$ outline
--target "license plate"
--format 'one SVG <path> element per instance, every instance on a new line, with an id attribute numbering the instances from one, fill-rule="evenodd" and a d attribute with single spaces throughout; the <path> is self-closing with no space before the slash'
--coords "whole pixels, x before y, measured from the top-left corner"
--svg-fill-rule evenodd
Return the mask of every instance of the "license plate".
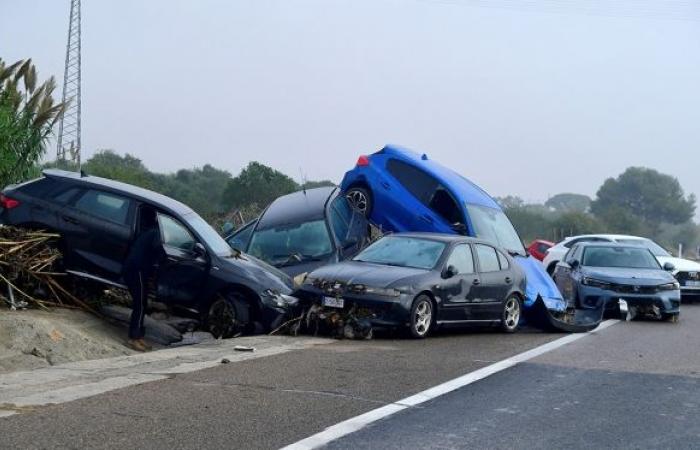
<path id="1" fill-rule="evenodd" d="M 331 307 L 336 308 L 343 308 L 344 306 L 344 299 L 342 298 L 330 297 L 324 297 L 323 300 L 323 306 Z"/>
<path id="2" fill-rule="evenodd" d="M 700 281 L 686 281 L 685 284 L 686 286 L 695 287 L 700 287 Z"/>

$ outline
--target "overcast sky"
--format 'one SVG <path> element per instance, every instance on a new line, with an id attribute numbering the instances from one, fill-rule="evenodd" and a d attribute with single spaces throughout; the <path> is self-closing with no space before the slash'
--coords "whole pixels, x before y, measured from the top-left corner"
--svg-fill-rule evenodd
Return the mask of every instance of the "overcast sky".
<path id="1" fill-rule="evenodd" d="M 151 170 L 168 171 L 210 163 L 235 174 L 251 160 L 261 161 L 299 179 L 300 167 L 309 179 L 340 179 L 362 153 L 370 153 L 391 142 L 423 152 L 467 176 L 494 195 L 516 194 L 530 201 L 541 201 L 563 190 L 593 195 L 605 178 L 617 175 L 630 165 L 649 166 L 678 177 L 686 192 L 700 193 L 700 2 L 685 0 L 241 0 L 115 0 L 83 1 L 83 158 L 104 147 L 138 156 Z M 33 57 L 42 78 L 52 75 L 62 78 L 70 0 L 0 0 L 0 57 L 8 61 Z"/>

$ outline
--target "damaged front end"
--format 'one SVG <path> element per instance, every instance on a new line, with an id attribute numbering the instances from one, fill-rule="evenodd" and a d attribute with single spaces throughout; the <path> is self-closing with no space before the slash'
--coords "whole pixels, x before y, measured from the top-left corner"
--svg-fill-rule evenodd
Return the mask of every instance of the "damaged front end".
<path id="1" fill-rule="evenodd" d="M 551 277 L 545 272 L 539 262 L 531 257 L 515 256 L 515 260 L 524 272 L 527 280 L 524 308 L 525 317 L 528 323 L 547 330 L 572 333 L 587 332 L 593 330 L 602 322 L 605 309 L 604 304 L 592 309 L 577 309 L 565 300 Z"/>

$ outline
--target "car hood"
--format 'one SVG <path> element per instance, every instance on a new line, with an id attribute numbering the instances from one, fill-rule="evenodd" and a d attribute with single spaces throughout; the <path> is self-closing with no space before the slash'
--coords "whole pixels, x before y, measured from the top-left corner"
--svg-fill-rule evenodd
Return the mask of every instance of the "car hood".
<path id="1" fill-rule="evenodd" d="M 669 273 L 660 269 L 641 269 L 619 268 L 596 268 L 584 267 L 581 271 L 582 275 L 588 277 L 598 280 L 618 284 L 632 284 L 642 286 L 653 286 L 665 283 L 675 282 L 675 278 Z"/>
<path id="2" fill-rule="evenodd" d="M 530 307 L 534 304 L 538 297 L 541 297 L 548 310 L 562 311 L 566 311 L 566 302 L 552 279 L 546 272 L 540 262 L 531 256 L 514 256 L 514 260 L 523 271 L 527 281 L 525 306 Z"/>
<path id="3" fill-rule="evenodd" d="M 291 292 L 293 285 L 292 279 L 282 271 L 250 255 L 241 253 L 238 257 L 221 258 L 221 269 L 231 271 L 248 279 L 258 284 L 261 290 L 271 289 L 287 295 Z"/>
<path id="4" fill-rule="evenodd" d="M 700 271 L 700 263 L 691 260 L 673 257 L 671 256 L 657 256 L 656 258 L 662 266 L 667 263 L 673 264 L 675 268 L 673 272 L 686 271 Z"/>
<path id="5" fill-rule="evenodd" d="M 351 261 L 346 261 L 339 263 L 323 267 L 311 273 L 308 277 L 324 280 L 338 282 L 345 284 L 362 284 L 368 286 L 380 288 L 385 288 L 400 284 L 403 279 L 424 275 L 429 272 L 423 269 L 389 266 L 370 263 Z"/>

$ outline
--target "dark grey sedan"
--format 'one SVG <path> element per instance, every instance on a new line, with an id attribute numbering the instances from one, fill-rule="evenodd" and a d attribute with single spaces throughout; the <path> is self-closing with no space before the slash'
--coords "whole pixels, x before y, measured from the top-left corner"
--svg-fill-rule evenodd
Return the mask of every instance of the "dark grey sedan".
<path id="1" fill-rule="evenodd" d="M 565 299 L 579 308 L 593 309 L 603 305 L 609 310 L 619 308 L 637 314 L 649 315 L 675 322 L 679 319 L 680 308 L 680 285 L 670 272 L 675 268 L 669 264 L 662 268 L 652 253 L 646 248 L 616 243 L 598 243 L 588 242 L 574 245 L 555 269 L 554 278 Z"/>

